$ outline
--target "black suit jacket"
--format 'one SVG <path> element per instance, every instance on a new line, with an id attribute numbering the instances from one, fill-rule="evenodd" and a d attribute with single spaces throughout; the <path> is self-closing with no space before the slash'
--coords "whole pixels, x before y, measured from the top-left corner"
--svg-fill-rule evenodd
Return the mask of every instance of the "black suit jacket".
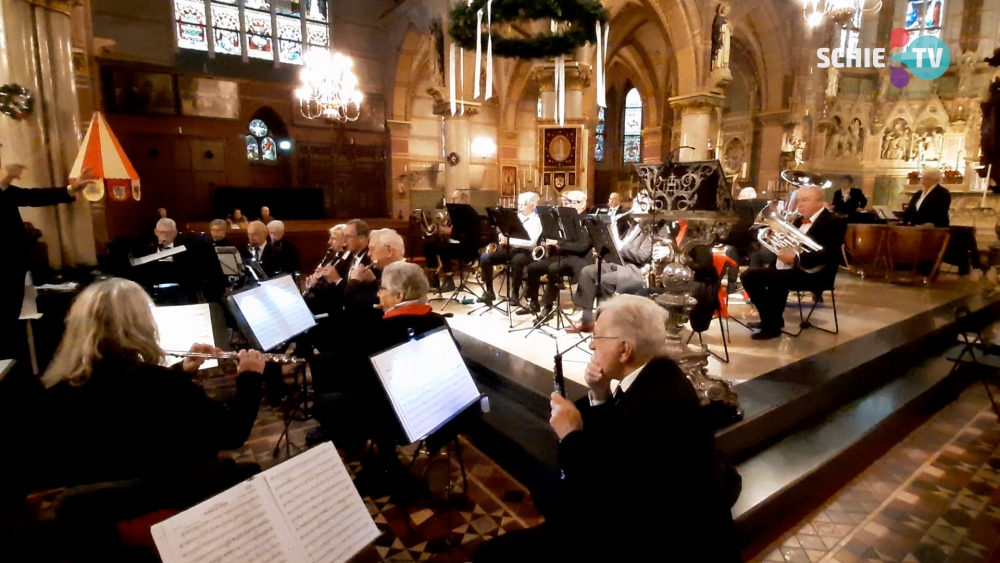
<path id="1" fill-rule="evenodd" d="M 817 282 L 821 284 L 832 283 L 839 267 L 842 255 L 841 249 L 845 238 L 847 227 L 846 217 L 824 209 L 810 228 L 807 234 L 812 240 L 822 246 L 821 250 L 800 253 L 800 265 L 803 270 L 822 269 L 814 274 L 817 275 Z M 797 228 L 801 225 L 802 219 L 795 220 L 794 226 Z"/>
<path id="2" fill-rule="evenodd" d="M 267 276 L 272 277 L 284 272 L 285 260 L 284 256 L 280 248 L 268 241 L 265 245 L 259 260 L 259 264 Z M 245 261 L 252 259 L 253 254 L 248 246 L 246 247 L 241 247 L 241 253 Z"/>
<path id="3" fill-rule="evenodd" d="M 65 188 L 25 189 L 12 185 L 0 191 L 0 240 L 4 241 L 9 254 L 0 273 L 0 323 L 17 321 L 21 308 L 25 275 L 28 269 L 29 259 L 26 234 L 23 222 L 19 212 L 19 207 L 36 207 L 54 205 L 62 203 L 71 203 L 75 201 Z"/>
<path id="4" fill-rule="evenodd" d="M 904 213 L 903 221 L 908 224 L 917 225 L 932 224 L 936 227 L 945 228 L 950 226 L 949 212 L 951 203 L 951 195 L 949 191 L 940 185 L 936 185 L 928 195 L 917 210 L 917 204 L 923 192 L 919 191 L 913 195 Z"/>
<path id="5" fill-rule="evenodd" d="M 300 263 L 299 254 L 297 250 L 291 242 L 284 238 L 279 241 L 271 241 L 269 244 L 280 250 L 282 255 L 282 271 L 285 273 L 291 273 L 300 271 Z"/>
<path id="6" fill-rule="evenodd" d="M 843 198 L 843 194 L 841 190 L 837 190 L 834 194 L 833 200 L 834 212 L 847 215 L 855 213 L 867 206 L 867 199 L 860 188 L 852 187 L 849 192 L 849 199 L 845 202 Z"/>
<path id="7" fill-rule="evenodd" d="M 713 430 L 690 382 L 672 360 L 662 357 L 648 362 L 630 387 L 617 401 L 613 398 L 599 406 L 591 406 L 587 397 L 576 403 L 583 416 L 583 430 L 570 433 L 559 443 L 558 456 L 568 493 L 565 497 L 569 504 L 557 513 L 567 519 L 570 529 L 579 530 L 588 523 L 601 522 L 603 540 L 586 543 L 596 561 L 700 561 L 722 563 L 741 561 L 733 523 L 723 483 L 723 470 L 716 455 Z"/>

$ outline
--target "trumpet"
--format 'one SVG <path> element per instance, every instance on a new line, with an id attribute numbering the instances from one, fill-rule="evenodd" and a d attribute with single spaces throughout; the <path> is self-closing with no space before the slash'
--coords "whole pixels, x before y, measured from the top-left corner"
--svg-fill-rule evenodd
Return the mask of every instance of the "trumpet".
<path id="1" fill-rule="evenodd" d="M 194 358 L 224 360 L 239 360 L 239 352 L 221 352 L 217 353 L 187 352 L 169 350 L 163 351 L 167 356 L 183 358 Z M 304 363 L 305 360 L 291 356 L 281 354 L 263 353 L 262 355 L 267 362 L 282 364 L 293 364 Z"/>

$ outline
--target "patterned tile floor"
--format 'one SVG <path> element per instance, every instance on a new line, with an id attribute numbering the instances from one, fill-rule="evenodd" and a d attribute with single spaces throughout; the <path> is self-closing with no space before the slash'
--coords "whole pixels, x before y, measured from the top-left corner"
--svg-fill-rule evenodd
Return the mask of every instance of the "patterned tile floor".
<path id="1" fill-rule="evenodd" d="M 965 391 L 960 398 L 935 415 L 753 560 L 757 562 L 822 563 L 830 562 L 851 563 L 859 562 L 952 563 L 1000 561 L 1000 427 L 981 385 L 976 384 Z"/>

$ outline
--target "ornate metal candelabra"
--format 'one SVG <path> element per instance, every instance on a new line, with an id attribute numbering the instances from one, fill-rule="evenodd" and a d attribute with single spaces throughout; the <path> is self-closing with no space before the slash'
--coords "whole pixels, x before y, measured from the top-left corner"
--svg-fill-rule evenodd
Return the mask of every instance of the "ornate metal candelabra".
<path id="1" fill-rule="evenodd" d="M 651 276 L 663 289 L 662 293 L 651 292 L 651 298 L 667 311 L 667 353 L 682 369 L 696 390 L 704 406 L 721 422 L 734 422 L 743 418 L 737 394 L 732 390 L 731 382 L 708 374 L 708 352 L 706 346 L 695 347 L 685 343 L 681 333 L 697 301 L 691 295 L 694 273 L 688 265 L 688 252 L 696 246 L 713 244 L 719 237 L 725 235 L 736 218 L 735 208 L 730 191 L 726 186 L 721 164 L 717 161 L 636 165 L 642 187 L 641 192 L 635 199 L 633 215 L 654 233 L 660 221 L 687 221 L 687 233 L 681 246 L 671 237 L 656 237 L 656 245 L 669 248 L 660 260 L 652 265 Z"/>

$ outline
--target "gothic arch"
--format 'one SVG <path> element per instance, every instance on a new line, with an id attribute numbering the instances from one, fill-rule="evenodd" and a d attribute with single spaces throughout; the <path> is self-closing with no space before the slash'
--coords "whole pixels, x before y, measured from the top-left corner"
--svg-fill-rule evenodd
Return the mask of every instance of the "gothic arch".
<path id="1" fill-rule="evenodd" d="M 392 82 L 392 94 L 390 101 L 389 113 L 392 119 L 404 121 L 409 120 L 411 103 L 414 91 L 421 79 L 420 73 L 421 51 L 422 45 L 427 43 L 426 39 L 427 35 L 418 31 L 412 24 L 407 27 L 400 46 L 396 63 L 394 78 Z"/>

